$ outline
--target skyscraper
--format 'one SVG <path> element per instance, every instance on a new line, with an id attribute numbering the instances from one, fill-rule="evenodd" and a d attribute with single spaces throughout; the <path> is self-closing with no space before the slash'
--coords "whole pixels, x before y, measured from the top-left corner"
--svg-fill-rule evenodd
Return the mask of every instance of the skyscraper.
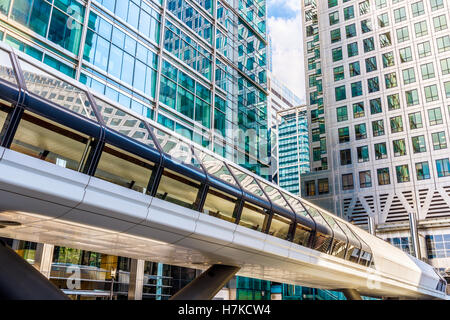
<path id="1" fill-rule="evenodd" d="M 174 0 L 86 0 L 53 0 L 47 1 L 0 0 L 0 39 L 18 49 L 75 79 L 142 115 L 152 119 L 229 159 L 259 174 L 268 177 L 269 157 L 268 159 L 266 49 L 267 43 L 265 1 Z"/>
<path id="2" fill-rule="evenodd" d="M 450 164 L 449 160 L 450 116 L 450 38 L 449 34 L 450 4 L 443 0 L 372 0 L 358 1 L 332 0 L 326 1 L 304 0 L 305 61 L 307 68 L 307 94 L 309 106 L 311 154 L 311 173 L 302 177 L 303 196 L 362 226 L 366 225 L 368 216 L 374 217 L 378 234 L 408 251 L 408 213 L 413 212 L 418 222 L 421 241 L 422 256 L 435 266 L 442 269 L 449 266 L 450 250 Z"/>

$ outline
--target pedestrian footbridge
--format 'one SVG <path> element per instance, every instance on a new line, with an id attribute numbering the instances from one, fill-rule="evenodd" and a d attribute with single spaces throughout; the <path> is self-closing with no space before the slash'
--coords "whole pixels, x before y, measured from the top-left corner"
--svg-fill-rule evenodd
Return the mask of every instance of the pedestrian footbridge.
<path id="1" fill-rule="evenodd" d="M 294 195 L 166 129 L 157 123 L 118 104 L 19 52 L 0 44 L 0 236 L 70 247 L 206 270 L 210 266 L 228 266 L 240 275 L 286 283 L 333 290 L 350 290 L 366 295 L 379 297 L 434 298 L 445 299 L 446 282 L 431 266 L 407 254 L 384 241 Z"/>

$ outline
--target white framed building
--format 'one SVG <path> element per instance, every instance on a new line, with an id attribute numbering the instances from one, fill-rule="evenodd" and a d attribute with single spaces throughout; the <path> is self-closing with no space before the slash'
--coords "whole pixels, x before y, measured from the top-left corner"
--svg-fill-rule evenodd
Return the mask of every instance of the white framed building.
<path id="1" fill-rule="evenodd" d="M 331 0 L 327 1 L 303 0 L 306 77 L 309 115 L 311 173 L 302 176 L 302 196 L 365 228 L 369 216 L 374 218 L 380 236 L 395 242 L 409 236 L 408 213 L 414 212 L 418 223 L 422 246 L 422 255 L 437 267 L 443 269 L 450 266 L 450 14 L 450 2 L 443 0 L 371 0 L 359 1 Z M 405 243 L 404 250 L 410 249 Z"/>

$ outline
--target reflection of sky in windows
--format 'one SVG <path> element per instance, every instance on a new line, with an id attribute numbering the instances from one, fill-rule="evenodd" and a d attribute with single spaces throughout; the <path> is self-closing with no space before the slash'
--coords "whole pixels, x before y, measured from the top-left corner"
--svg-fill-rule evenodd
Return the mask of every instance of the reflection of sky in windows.
<path id="1" fill-rule="evenodd" d="M 425 238 L 426 242 L 427 252 L 428 259 L 441 258 L 450 258 L 450 234 L 439 234 L 437 235 L 426 235 Z"/>

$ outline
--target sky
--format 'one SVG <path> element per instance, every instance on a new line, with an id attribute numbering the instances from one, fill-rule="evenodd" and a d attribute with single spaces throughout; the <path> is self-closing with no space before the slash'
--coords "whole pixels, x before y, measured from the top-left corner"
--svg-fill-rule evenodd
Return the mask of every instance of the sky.
<path id="1" fill-rule="evenodd" d="M 305 101 L 305 83 L 304 72 L 303 49 L 302 30 L 301 7 L 301 0 L 267 0 L 267 20 L 268 30 L 272 43 L 272 70 L 275 77 L 284 84 L 303 101 Z"/>

